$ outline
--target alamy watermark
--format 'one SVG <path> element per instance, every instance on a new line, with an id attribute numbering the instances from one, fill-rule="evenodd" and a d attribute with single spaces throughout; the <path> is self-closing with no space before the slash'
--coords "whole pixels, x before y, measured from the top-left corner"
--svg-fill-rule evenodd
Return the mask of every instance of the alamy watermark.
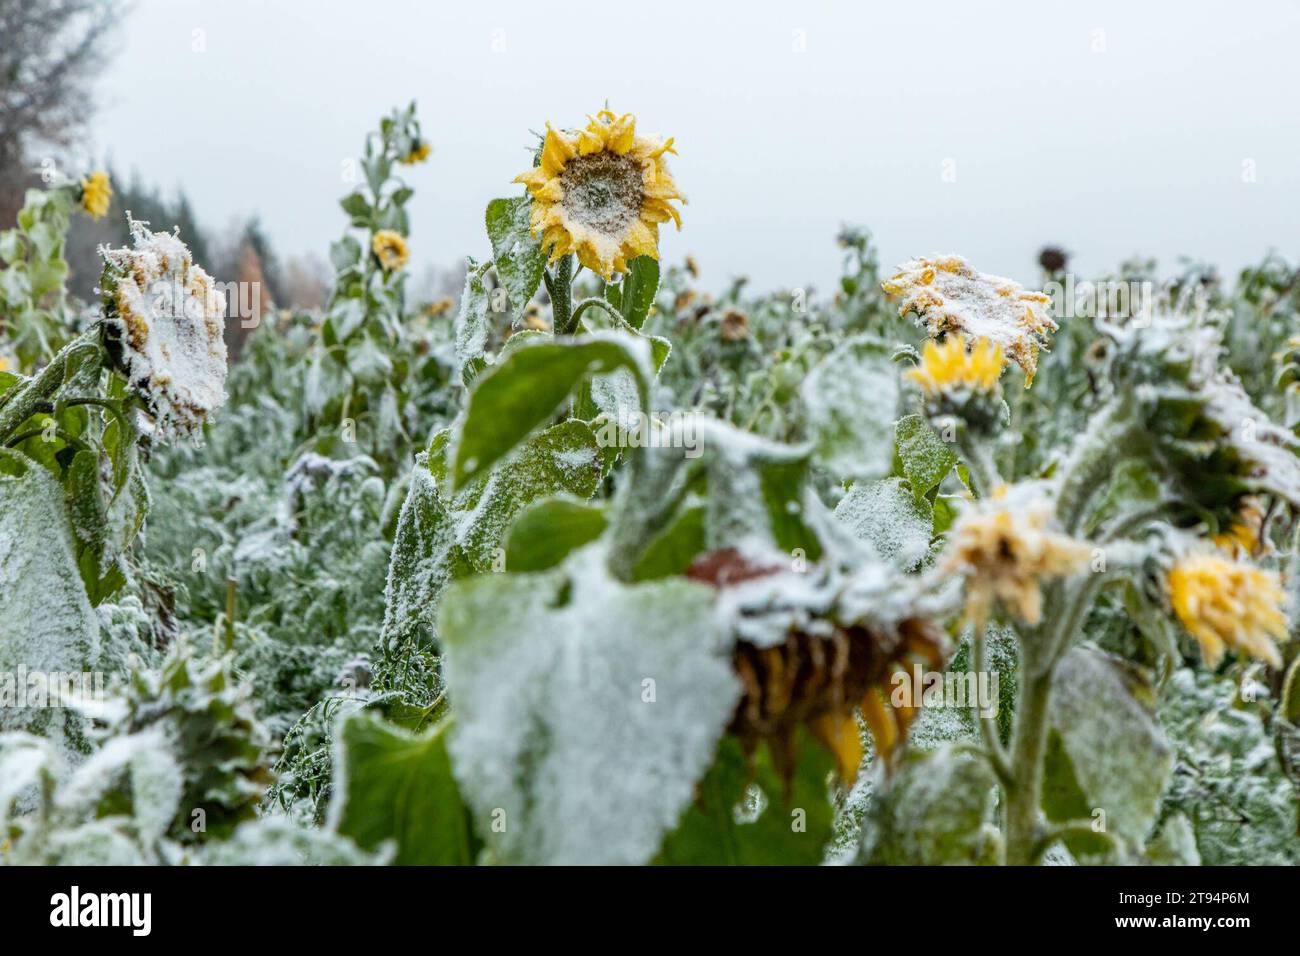
<path id="1" fill-rule="evenodd" d="M 14 671 L 0 672 L 0 708 L 79 708 L 86 705 L 103 705 L 107 692 L 105 673 L 101 672 L 49 672 L 38 670 L 29 670 L 22 664 Z"/>
<path id="2" fill-rule="evenodd" d="M 976 708 L 982 717 L 990 718 L 997 715 L 999 708 L 999 674 L 995 671 L 942 672 L 923 670 L 919 664 L 914 664 L 911 672 L 898 671 L 891 678 L 892 689 L 890 700 L 895 708 Z"/>
<path id="3" fill-rule="evenodd" d="M 676 411 L 660 415 L 648 415 L 643 411 L 620 406 L 616 417 L 608 417 L 595 430 L 598 445 L 603 448 L 683 448 L 687 459 L 697 459 L 703 452 L 698 419 L 695 413 Z"/>

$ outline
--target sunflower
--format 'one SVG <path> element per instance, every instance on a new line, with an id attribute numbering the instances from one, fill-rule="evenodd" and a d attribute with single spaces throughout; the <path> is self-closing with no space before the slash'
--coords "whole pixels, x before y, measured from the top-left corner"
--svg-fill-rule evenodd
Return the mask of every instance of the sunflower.
<path id="1" fill-rule="evenodd" d="M 426 141 L 421 140 L 414 144 L 409 152 L 398 160 L 401 164 L 408 165 L 413 165 L 427 159 L 431 152 L 431 144 Z"/>
<path id="2" fill-rule="evenodd" d="M 887 294 L 900 300 L 900 314 L 914 312 L 921 319 L 932 339 L 954 332 L 962 332 L 977 340 L 986 339 L 1003 349 L 1025 372 L 1026 388 L 1031 385 L 1037 366 L 1038 349 L 1046 347 L 1049 334 L 1059 328 L 1050 315 L 1050 297 L 1041 292 L 1026 291 L 1013 280 L 977 272 L 961 256 L 947 255 L 931 259 L 917 258 L 902 264 L 897 274 L 880 285 Z"/>
<path id="3" fill-rule="evenodd" d="M 1179 560 L 1169 573 L 1166 585 L 1168 599 L 1176 617 L 1199 644 L 1205 663 L 1211 667 L 1218 665 L 1227 647 L 1239 649 L 1277 668 L 1283 663 L 1274 640 L 1284 640 L 1288 633 L 1286 616 L 1282 609 L 1284 598 L 1279 575 L 1216 554 L 1195 552 Z"/>
<path id="4" fill-rule="evenodd" d="M 907 377 L 917 383 L 928 397 L 936 397 L 944 393 L 965 389 L 975 392 L 989 393 L 996 389 L 1004 366 L 1002 347 L 985 340 L 979 340 L 971 350 L 967 351 L 965 338 L 960 332 L 948 336 L 941 345 L 930 339 L 925 344 L 921 364 L 907 372 Z"/>
<path id="5" fill-rule="evenodd" d="M 672 150 L 673 140 L 636 136 L 634 116 L 602 111 L 582 130 L 560 131 L 548 126 L 538 165 L 514 179 L 527 187 L 533 199 L 529 225 L 549 252 L 551 261 L 575 252 L 581 264 L 610 281 L 614 273 L 626 271 L 628 260 L 643 255 L 658 259 L 658 225 L 671 218 L 680 229 L 680 215 L 671 200 L 686 200 L 675 184 L 663 157 Z"/>
<path id="6" fill-rule="evenodd" d="M 1019 500 L 1024 496 L 1001 489 L 960 518 L 953 529 L 943 570 L 966 575 L 966 617 L 978 625 L 986 621 L 996 601 L 1029 626 L 1035 625 L 1042 619 L 1041 581 L 1072 575 L 1086 568 L 1092 552 L 1086 543 L 1048 529 L 1052 509 L 1046 500 Z"/>
<path id="7" fill-rule="evenodd" d="M 224 338 L 226 300 L 209 275 L 193 261 L 189 250 L 176 235 L 150 232 L 145 223 L 129 220 L 133 247 L 104 250 L 106 265 L 100 284 L 104 291 L 108 343 L 115 362 L 155 418 L 155 434 L 162 440 L 196 433 L 226 398 L 227 353 Z"/>
<path id="8" fill-rule="evenodd" d="M 92 173 L 81 181 L 81 204 L 84 211 L 94 219 L 99 219 L 105 216 L 109 210 L 113 193 L 107 173 L 101 170 Z"/>
<path id="9" fill-rule="evenodd" d="M 379 230 L 374 235 L 372 241 L 372 249 L 382 268 L 387 272 L 393 272 L 402 269 L 405 265 L 409 256 L 408 248 L 405 240 L 400 234 L 392 230 Z"/>

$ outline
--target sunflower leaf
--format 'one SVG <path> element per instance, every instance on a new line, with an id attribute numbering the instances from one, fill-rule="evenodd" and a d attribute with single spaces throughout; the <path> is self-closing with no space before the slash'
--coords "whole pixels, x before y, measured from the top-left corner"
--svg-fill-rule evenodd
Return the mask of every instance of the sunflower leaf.
<path id="1" fill-rule="evenodd" d="M 616 304 L 620 309 L 625 319 L 633 328 L 640 329 L 653 305 L 657 291 L 660 277 L 659 261 L 649 256 L 639 256 L 628 262 L 628 270 L 622 281 L 622 287 Z"/>
<path id="2" fill-rule="evenodd" d="M 526 196 L 508 199 L 496 199 L 490 202 L 486 211 L 486 227 L 493 251 L 493 259 L 496 270 L 507 290 L 512 318 L 519 318 L 541 282 L 546 263 L 546 256 L 539 240 L 534 237 L 529 220 L 532 202 Z"/>

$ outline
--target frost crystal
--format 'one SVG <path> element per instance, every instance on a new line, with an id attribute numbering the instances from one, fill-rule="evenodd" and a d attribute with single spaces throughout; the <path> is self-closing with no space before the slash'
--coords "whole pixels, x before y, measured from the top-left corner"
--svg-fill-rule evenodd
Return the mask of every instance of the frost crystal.
<path id="1" fill-rule="evenodd" d="M 194 433 L 226 399 L 227 354 L 223 334 L 226 299 L 215 287 L 212 278 L 193 261 L 189 251 L 177 236 L 149 231 L 146 223 L 129 220 L 134 248 L 100 249 L 107 263 L 104 281 L 107 319 L 124 373 L 154 414 L 160 439 Z"/>

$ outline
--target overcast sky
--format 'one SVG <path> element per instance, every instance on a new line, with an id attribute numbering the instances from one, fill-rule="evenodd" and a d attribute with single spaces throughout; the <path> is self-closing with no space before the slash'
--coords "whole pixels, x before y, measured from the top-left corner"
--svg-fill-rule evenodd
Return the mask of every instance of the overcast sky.
<path id="1" fill-rule="evenodd" d="M 608 100 L 613 110 L 636 113 L 641 129 L 677 137 L 674 175 L 690 199 L 681 233 L 666 232 L 660 251 L 672 261 L 693 252 L 713 286 L 743 272 L 761 288 L 831 283 L 839 270 L 834 235 L 841 221 L 869 226 L 888 265 L 919 253 L 960 252 L 982 270 L 1033 280 L 1035 250 L 1048 241 L 1066 245 L 1084 274 L 1107 269 L 1133 253 L 1155 255 L 1171 268 L 1183 253 L 1233 271 L 1272 248 L 1300 257 L 1300 2 L 1031 3 L 893 2 L 497 2 L 137 0 L 98 88 L 100 106 L 89 149 L 169 189 L 183 183 L 206 226 L 221 229 L 237 214 L 259 212 L 282 256 L 325 249 L 343 228 L 341 171 L 379 115 L 414 98 L 435 155 L 410 173 L 413 257 L 442 265 L 485 252 L 482 211 L 528 163 L 529 130 L 578 124 Z"/>

